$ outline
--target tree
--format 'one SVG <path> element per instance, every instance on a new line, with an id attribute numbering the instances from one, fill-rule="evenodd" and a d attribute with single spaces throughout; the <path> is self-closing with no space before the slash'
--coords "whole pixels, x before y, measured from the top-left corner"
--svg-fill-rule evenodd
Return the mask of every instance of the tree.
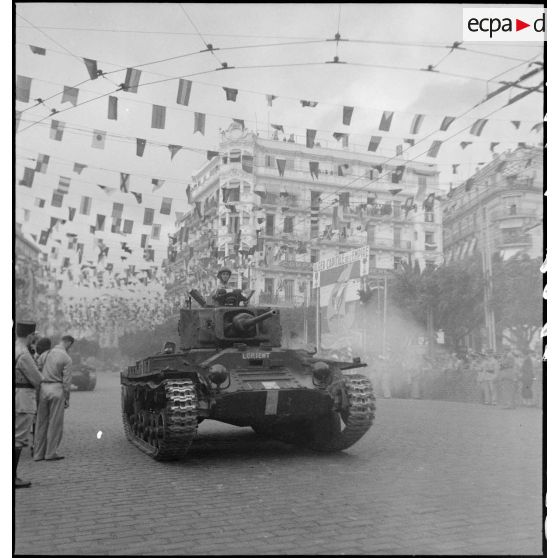
<path id="1" fill-rule="evenodd" d="M 493 293 L 490 303 L 495 315 L 496 329 L 499 336 L 518 348 L 522 350 L 528 349 L 543 321 L 542 308 L 542 275 L 539 270 L 542 263 L 542 258 L 532 259 L 525 255 L 503 261 L 498 258 L 493 262 Z"/>

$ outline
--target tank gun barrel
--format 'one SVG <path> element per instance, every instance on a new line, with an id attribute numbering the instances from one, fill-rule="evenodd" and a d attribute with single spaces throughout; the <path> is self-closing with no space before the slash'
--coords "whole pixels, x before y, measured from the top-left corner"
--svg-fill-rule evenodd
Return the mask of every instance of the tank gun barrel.
<path id="1" fill-rule="evenodd" d="M 245 331 L 249 328 L 270 318 L 273 316 L 278 314 L 278 310 L 271 310 L 257 316 L 250 316 L 250 314 L 245 313 L 237 314 L 233 319 L 233 324 L 235 328 L 240 331 Z"/>
<path id="2" fill-rule="evenodd" d="M 197 289 L 192 289 L 189 293 L 190 296 L 202 307 L 206 307 L 207 303 L 203 296 L 201 294 Z"/>

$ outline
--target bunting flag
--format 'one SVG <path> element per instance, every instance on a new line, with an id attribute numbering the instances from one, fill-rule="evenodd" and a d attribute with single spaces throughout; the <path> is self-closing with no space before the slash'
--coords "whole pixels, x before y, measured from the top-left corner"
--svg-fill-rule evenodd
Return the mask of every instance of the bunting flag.
<path id="1" fill-rule="evenodd" d="M 46 201 L 47 200 L 36 197 L 38 198 L 35 198 L 35 206 L 39 207 L 40 208 L 44 208 L 45 206 Z"/>
<path id="2" fill-rule="evenodd" d="M 23 178 L 19 181 L 19 185 L 26 186 L 31 188 L 32 187 L 34 178 L 35 170 L 31 168 L 27 167 L 24 168 L 24 173 Z"/>
<path id="3" fill-rule="evenodd" d="M 245 124 L 243 119 L 233 118 L 233 122 L 238 123 L 241 127 L 243 131 L 245 128 Z"/>
<path id="4" fill-rule="evenodd" d="M 535 123 L 537 124 L 533 125 L 530 131 L 532 132 L 534 131 L 538 133 L 539 132 L 543 129 L 544 123 L 545 122 L 541 122 L 539 123 Z"/>
<path id="5" fill-rule="evenodd" d="M 346 192 L 344 192 L 339 194 L 339 205 L 344 208 L 345 208 L 349 207 L 350 203 L 350 193 Z"/>
<path id="6" fill-rule="evenodd" d="M 413 119 L 410 129 L 410 133 L 414 135 L 419 133 L 420 128 L 424 120 L 425 116 L 424 114 L 416 114 Z"/>
<path id="7" fill-rule="evenodd" d="M 314 238 L 319 236 L 319 220 L 320 198 L 321 192 L 317 191 L 311 191 L 310 212 L 310 237 Z"/>
<path id="8" fill-rule="evenodd" d="M 78 96 L 79 90 L 74 87 L 64 86 L 61 102 L 62 103 L 66 102 L 70 102 L 74 107 L 77 105 L 78 100 Z"/>
<path id="9" fill-rule="evenodd" d="M 46 49 L 44 48 L 32 45 L 29 45 L 32 52 L 33 53 L 39 55 L 45 56 L 46 54 Z"/>
<path id="10" fill-rule="evenodd" d="M 232 214 L 237 213 L 236 208 L 234 205 L 230 204 L 225 204 L 225 206 Z M 198 203 L 197 201 L 196 204 Z"/>
<path id="11" fill-rule="evenodd" d="M 211 160 L 215 157 L 219 156 L 219 152 L 218 151 L 214 151 L 208 150 L 206 156 L 207 160 Z"/>
<path id="12" fill-rule="evenodd" d="M 403 141 L 408 144 L 409 144 L 410 147 L 413 147 L 415 144 L 415 140 L 411 138 L 405 138 Z"/>
<path id="13" fill-rule="evenodd" d="M 225 90 L 226 96 L 226 100 L 236 102 L 236 98 L 238 93 L 238 89 L 223 87 L 224 92 Z"/>
<path id="14" fill-rule="evenodd" d="M 500 144 L 498 143 L 500 142 L 491 142 L 490 145 L 490 151 L 493 152 L 494 152 L 495 147 Z"/>
<path id="15" fill-rule="evenodd" d="M 511 121 L 512 125 L 517 129 L 519 129 L 520 125 L 521 125 L 521 121 Z"/>
<path id="16" fill-rule="evenodd" d="M 69 215 L 69 221 L 73 221 L 74 217 L 76 213 L 76 208 L 72 207 L 68 207 Z"/>
<path id="17" fill-rule="evenodd" d="M 116 190 L 116 188 L 110 188 L 106 186 L 98 184 L 97 185 L 105 194 L 109 195 L 113 194 Z"/>
<path id="18" fill-rule="evenodd" d="M 434 140 L 431 145 L 427 153 L 427 156 L 433 158 L 437 157 L 438 153 L 443 142 L 439 140 Z"/>
<path id="19" fill-rule="evenodd" d="M 114 96 L 109 96 L 108 99 L 108 119 L 115 120 L 117 120 L 118 114 L 118 98 Z"/>
<path id="20" fill-rule="evenodd" d="M 465 191 L 470 191 L 474 184 L 474 182 L 473 178 L 470 178 L 466 180 L 465 185 Z"/>
<path id="21" fill-rule="evenodd" d="M 313 148 L 316 135 L 316 130 L 308 129 L 306 131 L 306 147 L 309 148 Z"/>
<path id="22" fill-rule="evenodd" d="M 28 103 L 30 98 L 30 90 L 32 82 L 32 78 L 20 75 L 17 75 L 16 82 L 16 100 L 26 103 Z"/>
<path id="23" fill-rule="evenodd" d="M 457 170 L 460 165 L 461 164 L 452 164 L 452 172 L 453 174 L 457 174 Z"/>
<path id="24" fill-rule="evenodd" d="M 91 80 L 94 80 L 98 78 L 99 72 L 97 68 L 97 61 L 91 59 L 83 58 L 85 64 Z"/>
<path id="25" fill-rule="evenodd" d="M 96 230 L 96 227 L 94 225 L 90 225 L 90 234 L 95 234 Z"/>
<path id="26" fill-rule="evenodd" d="M 68 194 L 71 180 L 69 177 L 60 176 L 58 187 L 57 187 L 56 191 L 61 194 L 64 195 Z"/>
<path id="27" fill-rule="evenodd" d="M 133 192 L 129 192 L 135 197 L 137 203 L 140 204 L 142 203 L 142 194 L 137 192 L 131 191 Z"/>
<path id="28" fill-rule="evenodd" d="M 86 168 L 87 166 L 88 165 L 78 163 L 74 163 L 73 169 L 73 173 L 74 172 L 78 174 L 81 174 L 82 170 Z"/>
<path id="29" fill-rule="evenodd" d="M 124 83 L 122 87 L 123 90 L 129 92 L 133 93 L 137 93 L 140 78 L 141 74 L 141 71 L 133 68 L 128 68 L 126 74 Z"/>
<path id="30" fill-rule="evenodd" d="M 383 165 L 372 165 L 373 172 L 374 171 L 376 171 L 378 175 L 381 175 L 383 171 Z"/>
<path id="31" fill-rule="evenodd" d="M 158 179 L 153 178 L 152 180 L 153 190 L 151 191 L 155 192 L 155 191 L 163 186 L 165 182 L 164 180 Z"/>
<path id="32" fill-rule="evenodd" d="M 478 119 L 473 125 L 471 128 L 469 133 L 476 136 L 480 136 L 484 128 L 484 127 L 488 121 L 487 119 Z"/>
<path id="33" fill-rule="evenodd" d="M 472 144 L 472 142 L 462 141 L 464 142 L 460 142 L 460 145 L 463 150 L 467 147 Z"/>
<path id="34" fill-rule="evenodd" d="M 302 107 L 309 107 L 313 108 L 317 106 L 318 104 L 319 103 L 314 101 L 300 100 Z"/>
<path id="35" fill-rule="evenodd" d="M 310 172 L 312 179 L 317 179 L 319 175 L 319 162 L 309 161 L 309 166 Z"/>
<path id="36" fill-rule="evenodd" d="M 283 177 L 284 175 L 285 167 L 286 163 L 286 159 L 282 159 L 276 158 L 276 162 L 279 175 L 279 176 Z"/>
<path id="37" fill-rule="evenodd" d="M 129 191 L 130 179 L 130 175 L 131 174 L 127 173 L 120 172 L 120 191 L 126 193 L 130 192 Z"/>
<path id="38" fill-rule="evenodd" d="M 171 159 L 172 161 L 174 157 L 182 148 L 182 146 L 178 145 L 169 144 L 168 147 L 169 150 L 171 155 Z"/>
<path id="39" fill-rule="evenodd" d="M 342 119 L 343 125 L 347 125 L 347 126 L 351 124 L 352 115 L 353 113 L 354 107 L 344 106 L 343 109 L 343 115 Z"/>
<path id="40" fill-rule="evenodd" d="M 403 145 L 400 144 L 396 146 L 396 156 L 399 157 L 403 155 Z"/>
<path id="41" fill-rule="evenodd" d="M 434 193 L 430 193 L 423 202 L 422 207 L 425 211 L 429 212 L 433 211 L 435 199 L 435 195 Z"/>
<path id="42" fill-rule="evenodd" d="M 199 131 L 202 135 L 205 135 L 205 123 L 206 115 L 203 113 L 194 112 L 194 134 Z"/>
<path id="43" fill-rule="evenodd" d="M 172 198 L 164 197 L 161 204 L 160 213 L 164 215 L 170 215 L 171 213 L 172 202 Z"/>
<path id="44" fill-rule="evenodd" d="M 272 128 L 283 133 L 284 133 L 284 130 L 283 125 L 271 124 L 270 124 Z"/>
<path id="45" fill-rule="evenodd" d="M 166 107 L 158 105 L 153 105 L 152 110 L 152 116 L 151 127 L 157 129 L 165 129 L 166 113 Z"/>
<path id="46" fill-rule="evenodd" d="M 94 148 L 101 149 L 105 149 L 106 131 L 95 130 L 93 131 L 92 142 L 92 147 Z"/>
<path id="47" fill-rule="evenodd" d="M 22 111 L 15 110 L 15 130 L 18 131 L 19 126 L 21 118 Z"/>
<path id="48" fill-rule="evenodd" d="M 345 133 L 333 132 L 333 136 L 336 141 L 342 140 L 342 146 L 344 147 L 348 147 L 348 144 L 349 134 Z"/>
<path id="49" fill-rule="evenodd" d="M 187 201 L 190 205 L 191 203 L 191 186 L 189 183 L 187 187 L 186 186 L 186 191 Z"/>
<path id="50" fill-rule="evenodd" d="M 414 208 L 416 212 L 416 204 L 414 204 L 414 196 L 411 196 L 406 198 L 403 208 L 405 212 L 405 217 L 407 217 L 409 212 Z"/>
<path id="51" fill-rule="evenodd" d="M 379 146 L 382 139 L 382 137 L 378 136 L 372 136 L 369 143 L 368 147 L 368 151 L 376 152 Z"/>
<path id="52" fill-rule="evenodd" d="M 266 98 L 267 104 L 270 108 L 272 106 L 273 100 L 275 100 L 277 97 L 274 95 L 269 94 L 265 96 L 267 97 Z"/>
<path id="53" fill-rule="evenodd" d="M 398 183 L 402 180 L 404 173 L 405 169 L 405 165 L 398 165 L 400 166 L 396 166 L 395 170 L 391 175 L 391 182 L 394 183 Z"/>
<path id="54" fill-rule="evenodd" d="M 179 82 L 176 102 L 181 105 L 188 106 L 189 102 L 192 85 L 191 81 L 183 79 L 179 79 Z"/>
<path id="55" fill-rule="evenodd" d="M 64 131 L 65 123 L 56 120 L 52 120 L 50 130 L 50 138 L 56 141 L 62 141 Z"/>
<path id="56" fill-rule="evenodd" d="M 395 113 L 388 111 L 384 111 L 382 115 L 381 121 L 379 126 L 379 130 L 384 131 L 389 131 L 391 126 L 393 115 Z"/>
<path id="57" fill-rule="evenodd" d="M 37 158 L 36 166 L 34 171 L 45 174 L 47 171 L 49 160 L 49 155 L 47 155 L 39 154 Z"/>
<path id="58" fill-rule="evenodd" d="M 440 128 L 441 131 L 447 131 L 449 127 L 454 121 L 457 117 L 447 116 L 443 118 Z"/>
<path id="59" fill-rule="evenodd" d="M 146 144 L 146 139 L 136 138 L 136 155 L 139 157 L 143 157 L 144 152 Z"/>
<path id="60" fill-rule="evenodd" d="M 95 228 L 100 231 L 104 231 L 104 228 L 106 216 L 101 214 L 97 214 L 96 217 L 96 223 Z"/>
<path id="61" fill-rule="evenodd" d="M 401 192 L 403 190 L 400 188 L 396 188 L 398 189 L 390 189 L 389 192 L 390 192 L 392 196 L 394 196 Z"/>

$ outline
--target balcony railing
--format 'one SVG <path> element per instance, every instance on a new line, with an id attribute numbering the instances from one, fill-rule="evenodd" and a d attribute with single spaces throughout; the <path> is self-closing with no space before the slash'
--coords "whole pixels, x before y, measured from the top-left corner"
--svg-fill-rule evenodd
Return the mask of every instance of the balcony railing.
<path id="1" fill-rule="evenodd" d="M 295 294 L 289 295 L 285 293 L 277 294 L 269 293 L 265 292 L 261 292 L 259 295 L 257 304 L 262 305 L 270 305 L 284 307 L 302 306 L 305 302 L 305 295 Z"/>

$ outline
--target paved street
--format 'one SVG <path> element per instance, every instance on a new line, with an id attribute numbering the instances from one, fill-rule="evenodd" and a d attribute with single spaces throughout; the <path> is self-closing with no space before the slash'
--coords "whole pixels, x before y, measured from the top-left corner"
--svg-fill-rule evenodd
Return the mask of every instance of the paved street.
<path id="1" fill-rule="evenodd" d="M 320 455 L 256 437 L 252 430 L 207 422 L 200 426 L 200 436 L 187 461 L 179 463 L 157 463 L 126 442 L 121 425 L 119 375 L 99 373 L 96 392 L 73 392 L 61 452 L 67 458 L 59 462 L 32 462 L 26 449 L 20 469 L 21 477 L 34 481 L 31 488 L 16 493 L 16 554 L 24 554 L 356 554 L 538 554 L 542 552 L 542 414 L 539 409 L 523 408 L 510 411 L 470 404 L 409 400 L 378 400 L 377 422 L 365 438 L 347 451 L 336 455 Z"/>

